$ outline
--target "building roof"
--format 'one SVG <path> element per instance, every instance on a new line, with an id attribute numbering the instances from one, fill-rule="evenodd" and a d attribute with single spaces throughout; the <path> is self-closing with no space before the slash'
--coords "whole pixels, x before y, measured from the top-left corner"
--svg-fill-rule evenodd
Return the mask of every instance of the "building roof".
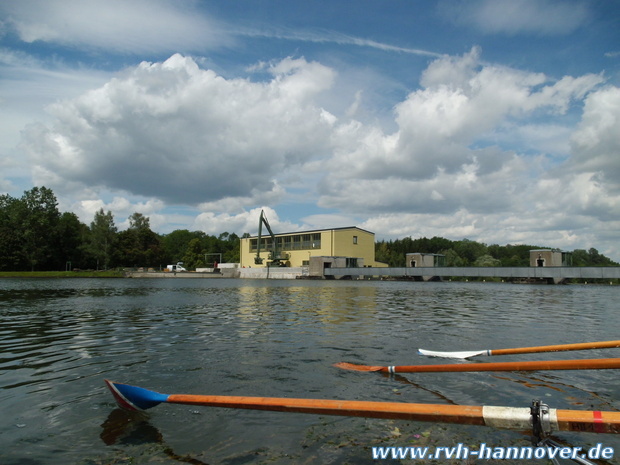
<path id="1" fill-rule="evenodd" d="M 557 249 L 530 249 L 530 252 L 554 252 L 569 253 L 573 253 L 570 251 L 563 250 Z"/>
<path id="2" fill-rule="evenodd" d="M 406 253 L 406 255 L 420 255 L 437 256 L 445 256 L 445 254 L 430 253 L 418 252 L 408 252 L 410 253 Z"/>
<path id="3" fill-rule="evenodd" d="M 284 236 L 289 235 L 319 233 L 317 232 L 332 231 L 354 229 L 368 233 L 374 235 L 372 231 L 365 230 L 356 226 L 350 226 L 348 227 L 330 228 L 310 230 L 297 231 L 280 233 L 274 233 L 274 236 Z M 257 238 L 259 235 L 249 236 L 248 238 Z M 262 235 L 265 236 L 265 234 Z"/>

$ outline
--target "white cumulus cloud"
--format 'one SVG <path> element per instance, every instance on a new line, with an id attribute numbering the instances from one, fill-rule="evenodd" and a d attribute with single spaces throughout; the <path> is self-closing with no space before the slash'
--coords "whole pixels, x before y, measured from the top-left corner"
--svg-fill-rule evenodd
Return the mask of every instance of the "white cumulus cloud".
<path id="1" fill-rule="evenodd" d="M 48 42 L 84 48 L 113 50 L 122 53 L 168 52 L 202 50 L 206 47 L 219 47 L 230 43 L 231 39 L 217 23 L 204 15 L 195 13 L 193 2 L 184 2 L 184 5 L 170 0 L 133 0 L 129 2 L 122 0 L 27 0 L 14 2 L 0 2 L 0 10 L 5 18 L 5 27 L 14 30 L 23 42 Z"/>
<path id="2" fill-rule="evenodd" d="M 38 183 L 61 189 L 66 182 L 119 189 L 137 195 L 160 198 L 169 203 L 197 204 L 229 197 L 255 196 L 257 191 L 273 191 L 273 178 L 287 167 L 307 161 L 324 150 L 333 123 L 325 115 L 325 111 L 313 103 L 317 94 L 330 88 L 335 75 L 328 67 L 302 59 L 285 59 L 272 69 L 273 78 L 266 82 L 252 82 L 246 79 L 226 79 L 209 70 L 200 69 L 193 59 L 176 54 L 162 63 L 143 63 L 104 85 L 75 99 L 57 103 L 49 108 L 56 120 L 50 125 L 34 125 L 26 128 L 22 147 L 31 156 Z"/>

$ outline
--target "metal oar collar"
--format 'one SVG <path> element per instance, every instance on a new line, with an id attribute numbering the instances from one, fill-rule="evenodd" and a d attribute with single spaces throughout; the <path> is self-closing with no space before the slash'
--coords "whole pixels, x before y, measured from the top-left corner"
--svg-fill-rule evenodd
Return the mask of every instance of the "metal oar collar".
<path id="1" fill-rule="evenodd" d="M 533 400 L 530 409 L 533 435 L 532 438 L 532 442 L 533 446 L 538 447 L 542 446 L 551 447 L 555 449 L 561 448 L 562 446 L 550 438 L 552 431 L 550 412 L 549 406 L 540 400 Z M 571 460 L 581 465 L 596 465 L 596 464 L 582 457 L 572 457 Z M 555 465 L 560 465 L 556 457 L 552 457 L 551 460 Z"/>

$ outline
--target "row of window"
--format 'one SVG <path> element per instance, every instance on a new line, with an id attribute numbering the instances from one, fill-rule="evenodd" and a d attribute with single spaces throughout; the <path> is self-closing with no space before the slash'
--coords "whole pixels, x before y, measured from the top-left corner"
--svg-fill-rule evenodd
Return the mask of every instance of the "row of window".
<path id="1" fill-rule="evenodd" d="M 277 248 L 284 251 L 289 250 L 309 250 L 321 248 L 321 233 L 314 233 L 310 234 L 302 234 L 280 237 L 276 237 Z M 273 247 L 273 241 L 271 237 L 266 238 L 261 238 L 261 250 L 271 250 Z M 250 239 L 250 252 L 256 252 L 258 243 L 258 239 Z"/>

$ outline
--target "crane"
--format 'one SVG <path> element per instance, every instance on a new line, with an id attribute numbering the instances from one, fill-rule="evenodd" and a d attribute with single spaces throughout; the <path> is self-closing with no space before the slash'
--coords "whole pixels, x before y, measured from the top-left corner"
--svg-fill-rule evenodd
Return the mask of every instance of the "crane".
<path id="1" fill-rule="evenodd" d="M 287 259 L 288 255 L 279 251 L 277 242 L 274 234 L 262 209 L 259 220 L 258 238 L 257 243 L 257 252 L 254 260 L 255 264 L 259 265 L 263 264 L 263 258 L 260 257 L 262 237 L 262 227 L 263 223 L 271 236 L 273 248 L 269 256 L 271 263 L 267 266 L 285 266 L 283 261 Z"/>

